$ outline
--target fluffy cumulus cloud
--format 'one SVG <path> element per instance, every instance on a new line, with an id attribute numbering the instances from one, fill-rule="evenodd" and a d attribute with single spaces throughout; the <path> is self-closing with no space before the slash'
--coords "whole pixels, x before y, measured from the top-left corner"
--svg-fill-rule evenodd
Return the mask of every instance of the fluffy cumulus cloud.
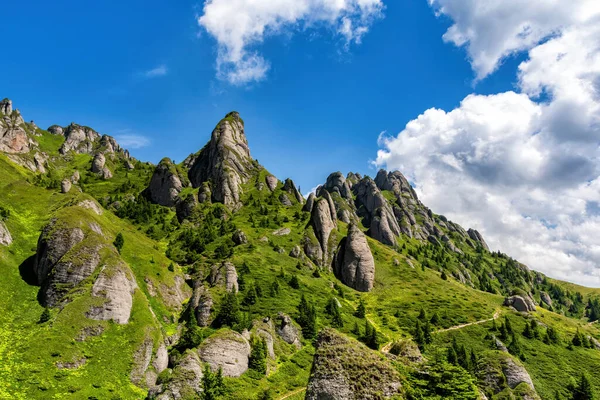
<path id="1" fill-rule="evenodd" d="M 360 43 L 373 21 L 381 16 L 384 6 L 381 0 L 205 0 L 203 13 L 198 19 L 199 25 L 218 41 L 217 72 L 219 78 L 227 80 L 232 84 L 241 85 L 264 79 L 270 67 L 269 63 L 256 49 L 256 45 L 261 44 L 266 36 L 318 27 L 324 27 L 341 37 L 346 47 L 353 43 Z"/>
<path id="2" fill-rule="evenodd" d="M 494 95 L 470 95 L 454 110 L 429 109 L 412 121 L 396 137 L 382 136 L 376 164 L 403 171 L 414 183 L 425 204 L 462 224 L 481 230 L 490 245 L 551 276 L 587 285 L 600 286 L 600 62 L 600 2 L 581 0 L 577 2 L 547 0 L 538 2 L 522 1 L 431 0 L 437 11 L 451 17 L 454 22 L 443 38 L 459 46 L 465 46 L 477 75 L 482 78 L 495 70 L 503 57 L 518 51 L 527 51 L 527 58 L 516 71 L 518 90 Z"/>

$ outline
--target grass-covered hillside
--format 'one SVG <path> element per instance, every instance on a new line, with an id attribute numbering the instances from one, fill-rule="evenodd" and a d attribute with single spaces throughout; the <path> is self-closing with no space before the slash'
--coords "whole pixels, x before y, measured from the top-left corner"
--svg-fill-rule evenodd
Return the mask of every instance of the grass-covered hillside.
<path id="1" fill-rule="evenodd" d="M 600 316 L 599 291 L 549 279 L 503 254 L 490 251 L 478 232 L 464 229 L 425 207 L 401 175 L 381 173 L 375 178 L 335 174 L 309 199 L 303 199 L 291 180 L 280 181 L 250 157 L 242 119 L 233 112 L 215 127 L 210 143 L 177 166 L 167 159 L 157 167 L 133 159 L 109 139 L 81 126 L 35 131 L 27 124 L 10 128 L 15 136 L 23 132 L 33 142 L 25 152 L 0 154 L 0 222 L 10 234 L 12 243 L 0 246 L 0 399 L 317 399 L 321 398 L 472 399 L 568 399 L 600 393 L 600 330 L 595 322 Z"/>

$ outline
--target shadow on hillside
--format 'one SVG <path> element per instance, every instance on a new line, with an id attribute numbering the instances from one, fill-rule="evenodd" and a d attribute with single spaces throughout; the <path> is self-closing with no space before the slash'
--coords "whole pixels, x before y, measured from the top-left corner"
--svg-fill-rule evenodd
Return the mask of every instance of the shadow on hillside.
<path id="1" fill-rule="evenodd" d="M 19 266 L 19 270 L 21 277 L 28 285 L 35 286 L 39 286 L 39 283 L 37 281 L 37 277 L 34 271 L 34 266 L 36 255 L 34 254 L 28 258 Z"/>

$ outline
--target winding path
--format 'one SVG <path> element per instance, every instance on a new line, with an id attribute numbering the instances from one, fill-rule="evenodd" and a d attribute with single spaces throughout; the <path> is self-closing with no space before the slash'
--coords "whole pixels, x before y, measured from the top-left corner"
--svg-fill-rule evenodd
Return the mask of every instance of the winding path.
<path id="1" fill-rule="evenodd" d="M 431 333 L 440 333 L 455 330 L 461 329 L 466 327 L 485 323 L 490 322 L 498 318 L 500 315 L 501 310 L 496 310 L 492 318 L 487 319 L 473 322 L 459 325 L 444 329 L 438 330 Z"/>
<path id="2" fill-rule="evenodd" d="M 277 400 L 283 400 L 295 395 L 304 391 L 308 388 L 304 387 L 296 390 L 287 394 L 282 397 L 281 397 Z"/>

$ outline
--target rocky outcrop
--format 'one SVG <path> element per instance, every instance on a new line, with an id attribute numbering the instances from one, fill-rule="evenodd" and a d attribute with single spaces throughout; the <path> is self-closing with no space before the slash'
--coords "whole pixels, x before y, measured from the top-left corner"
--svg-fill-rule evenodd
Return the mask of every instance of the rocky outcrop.
<path id="1" fill-rule="evenodd" d="M 346 179 L 341 172 L 336 172 L 329 175 L 325 184 L 324 187 L 327 191 L 331 192 L 335 192 L 339 194 L 343 198 L 347 200 L 352 200 L 352 193 L 349 185 L 346 181 Z"/>
<path id="2" fill-rule="evenodd" d="M 238 377 L 247 371 L 251 347 L 248 341 L 240 334 L 236 332 L 228 330 L 222 330 L 205 340 L 198 349 L 198 353 L 202 361 L 209 364 L 212 370 L 216 371 L 221 367 L 224 376 L 231 377 Z"/>
<path id="3" fill-rule="evenodd" d="M 162 385 L 151 390 L 148 397 L 152 399 L 161 400 L 179 400 L 184 399 L 199 398 L 202 391 L 202 385 L 201 381 L 203 376 L 202 369 L 202 363 L 197 353 L 192 350 L 187 350 L 178 361 L 174 368 L 168 383 Z"/>
<path id="4" fill-rule="evenodd" d="M 210 317 L 213 305 L 213 301 L 209 291 L 200 280 L 195 282 L 193 294 L 190 300 L 190 309 L 195 315 L 199 327 L 207 327 L 210 323 Z"/>
<path id="5" fill-rule="evenodd" d="M 313 360 L 313 364 L 305 399 L 310 400 L 345 400 L 362 399 L 366 400 L 388 398 L 400 393 L 402 379 L 394 367 L 384 358 L 364 345 L 339 333 L 333 329 L 327 328 L 320 332 L 317 338 L 317 349 Z"/>
<path id="6" fill-rule="evenodd" d="M 235 291 L 233 292 L 238 292 L 238 277 L 236 269 L 234 265 L 230 261 L 226 261 L 219 265 L 213 265 L 211 268 L 211 272 L 209 277 L 209 281 L 212 286 L 220 285 L 224 284 L 228 292 Z"/>
<path id="7" fill-rule="evenodd" d="M 489 248 L 482 236 L 477 230 L 472 229 L 468 229 L 467 233 L 471 239 L 477 243 L 479 243 L 484 249 L 489 251 Z"/>
<path id="8" fill-rule="evenodd" d="M 290 178 L 286 179 L 284 183 L 283 190 L 289 193 L 295 198 L 297 202 L 302 204 L 304 202 L 304 198 L 300 192 L 296 187 L 294 183 Z"/>
<path id="9" fill-rule="evenodd" d="M 159 374 L 166 369 L 167 369 L 169 360 L 168 353 L 167 349 L 164 343 L 161 343 L 157 350 L 152 364 L 157 374 Z"/>
<path id="10" fill-rule="evenodd" d="M 294 325 L 291 318 L 287 315 L 280 312 L 277 317 L 276 326 L 276 332 L 286 343 L 295 345 L 297 348 L 301 348 L 301 336 L 299 328 Z"/>
<path id="11" fill-rule="evenodd" d="M 13 241 L 12 237 L 8 229 L 5 224 L 1 219 L 0 222 L 0 245 L 7 246 L 11 245 Z"/>
<path id="12" fill-rule="evenodd" d="M 96 201 L 92 200 L 83 200 L 76 205 L 78 206 L 87 209 L 92 210 L 95 214 L 99 215 L 103 215 L 103 211 L 101 207 Z"/>
<path id="13" fill-rule="evenodd" d="M 344 284 L 361 292 L 368 292 L 372 290 L 375 277 L 375 262 L 366 238 L 362 231 L 356 225 L 351 224 L 348 229 L 348 235 L 341 241 L 334 259 L 334 273 Z"/>
<path id="14" fill-rule="evenodd" d="M 91 128 L 78 125 L 79 124 L 72 123 L 64 129 L 65 142 L 62 145 L 59 150 L 62 155 L 66 154 L 70 151 L 80 154 L 92 154 L 94 149 L 94 144 L 101 136 Z"/>
<path id="15" fill-rule="evenodd" d="M 536 307 L 532 300 L 528 297 L 524 297 L 519 295 L 515 295 L 509 297 L 505 299 L 504 305 L 510 307 L 511 306 L 520 312 L 531 312 L 536 311 Z"/>
<path id="16" fill-rule="evenodd" d="M 169 207 L 174 206 L 183 187 L 182 183 L 175 166 L 170 159 L 164 158 L 156 167 L 148 187 L 144 192 L 148 199 L 154 203 Z"/>
<path id="17" fill-rule="evenodd" d="M 528 385 L 532 390 L 535 390 L 533 383 L 530 376 L 525 368 L 522 364 L 511 357 L 506 357 L 503 363 L 503 372 L 506 378 L 506 382 L 511 389 L 516 388 L 519 384 L 524 383 Z"/>
<path id="18" fill-rule="evenodd" d="M 11 153 L 28 153 L 32 148 L 35 142 L 27 136 L 26 125 L 18 110 L 13 110 L 12 103 L 9 99 L 5 99 L 0 102 L 0 152 Z"/>
<path id="19" fill-rule="evenodd" d="M 548 293 L 544 292 L 541 292 L 540 295 L 542 302 L 551 307 L 553 303 L 551 298 Z"/>
<path id="20" fill-rule="evenodd" d="M 363 220 L 363 224 L 369 227 L 369 235 L 382 243 L 389 245 L 396 245 L 396 237 L 400 235 L 401 231 L 399 226 L 394 216 L 394 212 L 386 200 L 377 187 L 374 181 L 369 178 L 364 178 L 353 186 L 353 191 L 356 196 L 356 204 L 358 208 L 358 214 Z"/>
<path id="21" fill-rule="evenodd" d="M 294 246 L 291 251 L 290 250 L 289 256 L 293 258 L 300 258 L 302 255 L 302 251 L 300 247 L 301 246 Z"/>
<path id="22" fill-rule="evenodd" d="M 103 171 L 106 161 L 104 154 L 100 153 L 99 153 L 94 156 L 92 163 L 91 171 L 94 173 L 100 173 Z"/>
<path id="23" fill-rule="evenodd" d="M 315 235 L 320 245 L 322 253 L 322 265 L 326 265 L 330 254 L 330 245 L 329 241 L 331 233 L 337 226 L 337 220 L 334 215 L 332 219 L 330 204 L 325 198 L 319 198 L 315 203 L 312 213 L 311 220 Z"/>
<path id="24" fill-rule="evenodd" d="M 97 306 L 93 306 L 87 314 L 88 317 L 95 320 L 112 320 L 119 324 L 126 324 L 129 320 L 131 311 L 133 304 L 133 295 L 137 285 L 132 273 L 126 265 L 122 264 L 108 266 L 104 266 L 101 271 L 92 288 L 92 295 L 101 298 L 105 300 L 104 304 Z"/>
<path id="25" fill-rule="evenodd" d="M 285 193 L 281 193 L 279 197 L 279 202 L 280 200 L 281 204 L 287 207 L 289 207 L 293 204 L 289 198 Z"/>
<path id="26" fill-rule="evenodd" d="M 223 203 L 232 209 L 238 209 L 241 205 L 242 184 L 246 183 L 255 169 L 244 130 L 244 124 L 238 113 L 232 111 L 215 128 L 209 142 L 197 155 L 194 162 L 189 171 L 188 175 L 193 187 L 199 187 L 206 182 L 211 182 L 212 194 L 212 201 Z"/>

